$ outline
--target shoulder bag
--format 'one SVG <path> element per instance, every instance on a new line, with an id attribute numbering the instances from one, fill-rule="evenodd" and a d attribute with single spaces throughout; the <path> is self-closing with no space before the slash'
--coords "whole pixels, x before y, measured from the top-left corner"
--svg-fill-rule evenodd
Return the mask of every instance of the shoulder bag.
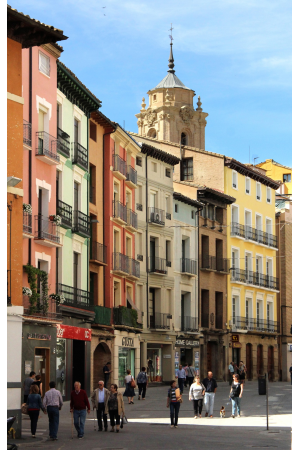
<path id="1" fill-rule="evenodd" d="M 135 380 L 134 380 L 132 376 L 131 380 L 131 384 L 130 382 L 132 388 L 135 388 L 136 386 Z"/>
<path id="2" fill-rule="evenodd" d="M 178 387 L 175 391 L 176 398 L 177 402 L 182 403 L 183 401 L 180 393 L 180 389 Z"/>
<path id="3" fill-rule="evenodd" d="M 21 407 L 21 411 L 23 415 L 24 414 L 28 415 L 28 405 L 25 403 L 23 403 Z"/>

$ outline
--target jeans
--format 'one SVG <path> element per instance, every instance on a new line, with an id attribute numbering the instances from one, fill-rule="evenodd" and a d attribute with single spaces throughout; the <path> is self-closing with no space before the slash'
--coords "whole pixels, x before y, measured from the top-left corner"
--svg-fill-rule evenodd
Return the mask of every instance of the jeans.
<path id="1" fill-rule="evenodd" d="M 86 417 L 86 409 L 84 410 L 75 410 L 74 408 L 73 413 L 74 421 L 74 425 L 78 434 L 79 438 L 80 437 L 84 436 L 84 428 Z"/>
<path id="2" fill-rule="evenodd" d="M 34 435 L 36 434 L 37 424 L 39 416 L 39 410 L 28 410 L 28 414 L 30 418 L 31 424 L 31 434 Z"/>
<path id="3" fill-rule="evenodd" d="M 237 414 L 240 415 L 241 398 L 237 397 L 235 397 L 231 399 L 232 401 L 232 415 L 236 415 L 235 414 L 237 408 Z"/>
<path id="4" fill-rule="evenodd" d="M 115 425 L 115 418 L 116 420 L 116 425 L 119 426 L 120 424 L 120 415 L 118 415 L 118 410 L 111 410 L 109 411 L 110 419 L 110 423 L 113 428 Z"/>
<path id="5" fill-rule="evenodd" d="M 145 398 L 146 390 L 147 383 L 138 383 L 139 393 L 139 397 L 142 393 L 142 398 Z"/>
<path id="6" fill-rule="evenodd" d="M 104 403 L 98 403 L 97 418 L 98 422 L 98 426 L 99 430 L 102 430 L 102 418 L 103 416 L 104 428 L 107 429 L 107 414 L 105 414 L 105 407 Z"/>
<path id="7" fill-rule="evenodd" d="M 201 415 L 202 411 L 203 399 L 201 398 L 202 399 L 194 400 L 193 399 L 194 413 L 195 416 L 198 415 L 198 411 L 199 411 L 199 415 Z"/>
<path id="8" fill-rule="evenodd" d="M 178 416 L 180 407 L 180 403 L 178 402 L 170 402 L 170 413 L 171 425 L 173 425 L 177 426 L 178 420 Z M 174 414 L 175 416 L 175 423 L 174 420 Z"/>
<path id="9" fill-rule="evenodd" d="M 207 412 L 209 416 L 213 415 L 213 411 L 214 403 L 215 393 L 207 392 L 205 394 L 205 400 L 206 414 Z"/>
<path id="10" fill-rule="evenodd" d="M 181 395 L 183 393 L 184 385 L 184 383 L 185 379 L 183 378 L 178 378 L 178 384 L 180 391 Z"/>
<path id="11" fill-rule="evenodd" d="M 59 408 L 54 406 L 47 406 L 47 410 L 49 421 L 49 437 L 52 438 L 57 438 L 57 435 L 59 423 Z"/>

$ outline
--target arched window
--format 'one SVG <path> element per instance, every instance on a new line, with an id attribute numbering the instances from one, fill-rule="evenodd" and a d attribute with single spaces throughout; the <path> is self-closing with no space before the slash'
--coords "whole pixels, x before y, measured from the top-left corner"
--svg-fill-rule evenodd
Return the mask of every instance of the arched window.
<path id="1" fill-rule="evenodd" d="M 188 141 L 187 136 L 185 133 L 181 133 L 181 145 L 188 145 Z"/>
<path id="2" fill-rule="evenodd" d="M 148 135 L 150 137 L 155 139 L 156 137 L 156 130 L 152 128 L 152 129 L 149 130 Z"/>

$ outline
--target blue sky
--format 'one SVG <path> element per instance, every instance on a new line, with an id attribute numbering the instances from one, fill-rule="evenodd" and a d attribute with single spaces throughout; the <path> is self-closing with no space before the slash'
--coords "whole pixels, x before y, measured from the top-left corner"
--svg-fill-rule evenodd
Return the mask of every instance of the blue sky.
<path id="1" fill-rule="evenodd" d="M 147 91 L 157 85 L 166 74 L 169 54 L 169 30 L 171 21 L 173 26 L 175 70 L 178 77 L 184 84 L 195 91 L 194 107 L 197 101 L 197 95 L 201 96 L 203 111 L 208 113 L 206 132 L 206 150 L 225 154 L 244 162 L 249 162 L 249 145 L 252 163 L 254 156 L 258 156 L 257 163 L 269 157 L 285 165 L 292 165 L 292 3 L 288 0 L 190 0 L 185 2 L 178 0 L 147 1 L 143 0 L 52 0 L 50 9 L 48 0 L 17 0 L 10 5 L 36 19 L 64 30 L 69 39 L 63 43 L 64 50 L 61 59 L 102 102 L 102 112 L 111 119 L 118 122 L 128 130 L 137 132 L 136 116 L 144 95 L 148 106 Z"/>

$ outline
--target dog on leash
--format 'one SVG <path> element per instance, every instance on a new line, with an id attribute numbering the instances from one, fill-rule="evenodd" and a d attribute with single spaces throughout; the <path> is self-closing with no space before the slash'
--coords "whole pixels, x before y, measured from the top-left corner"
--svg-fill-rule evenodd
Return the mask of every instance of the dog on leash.
<path id="1" fill-rule="evenodd" d="M 225 410 L 224 406 L 222 406 L 220 412 L 220 416 L 221 418 L 225 418 Z"/>

